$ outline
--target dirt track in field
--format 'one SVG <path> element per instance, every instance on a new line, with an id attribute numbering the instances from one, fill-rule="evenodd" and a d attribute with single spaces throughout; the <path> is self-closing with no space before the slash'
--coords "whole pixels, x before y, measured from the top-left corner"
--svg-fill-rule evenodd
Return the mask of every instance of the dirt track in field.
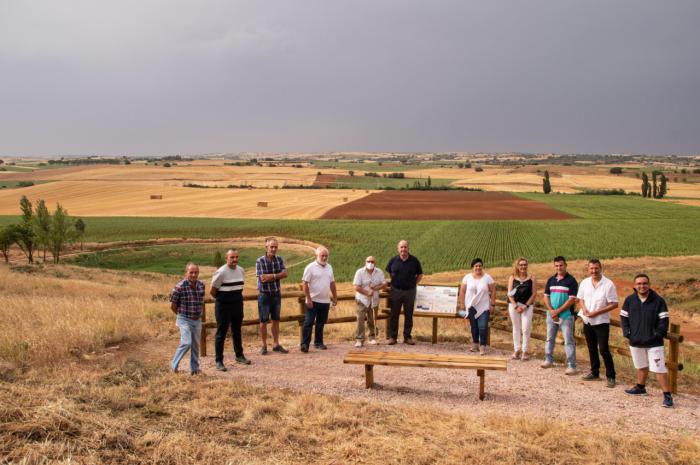
<path id="1" fill-rule="evenodd" d="M 507 193 L 497 192 L 441 191 L 382 191 L 333 208 L 323 214 L 322 219 L 389 219 L 412 220 L 473 220 L 570 219 L 575 217 L 556 210 L 543 203 L 519 198 Z"/>

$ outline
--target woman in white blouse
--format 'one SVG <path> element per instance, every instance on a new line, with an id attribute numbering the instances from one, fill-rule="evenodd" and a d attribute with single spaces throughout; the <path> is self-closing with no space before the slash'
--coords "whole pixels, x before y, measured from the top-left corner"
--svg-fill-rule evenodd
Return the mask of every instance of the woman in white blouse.
<path id="1" fill-rule="evenodd" d="M 484 272 L 483 260 L 476 258 L 471 262 L 472 271 L 463 278 L 458 297 L 459 315 L 470 320 L 473 345 L 469 351 L 475 352 L 478 350 L 481 355 L 485 354 L 487 342 L 488 324 L 490 312 L 495 309 L 495 284 L 491 276 Z"/>

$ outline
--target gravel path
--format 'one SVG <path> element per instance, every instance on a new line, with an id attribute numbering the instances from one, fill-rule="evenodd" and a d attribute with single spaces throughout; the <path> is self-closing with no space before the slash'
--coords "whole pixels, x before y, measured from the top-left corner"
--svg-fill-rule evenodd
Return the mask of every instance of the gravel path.
<path id="1" fill-rule="evenodd" d="M 478 378 L 475 371 L 467 370 L 386 367 L 377 365 L 374 370 L 375 388 L 364 389 L 364 370 L 362 365 L 349 365 L 342 362 L 344 355 L 353 348 L 350 342 L 331 343 L 327 351 L 312 350 L 303 355 L 291 340 L 282 341 L 290 350 L 288 356 L 272 352 L 262 357 L 252 345 L 244 348 L 253 365 L 245 366 L 235 363 L 230 353 L 225 354 L 228 372 L 215 371 L 213 354 L 202 359 L 202 368 L 206 374 L 226 379 L 241 379 L 253 385 L 292 389 L 298 391 L 319 393 L 375 402 L 401 404 L 421 404 L 450 411 L 461 411 L 476 415 L 501 414 L 511 416 L 528 416 L 574 422 L 589 426 L 593 425 L 648 432 L 700 432 L 700 397 L 681 393 L 673 397 L 676 405 L 672 410 L 661 406 L 661 392 L 657 389 L 649 389 L 650 395 L 646 397 L 632 397 L 623 392 L 628 386 L 618 386 L 613 389 L 607 388 L 604 381 L 584 382 L 579 376 L 565 376 L 562 365 L 548 370 L 539 368 L 540 360 L 521 361 L 508 360 L 508 372 L 486 372 L 486 400 L 478 401 Z M 361 350 L 371 350 L 443 354 L 467 354 L 464 344 L 450 343 L 419 343 L 413 347 L 402 344 L 389 346 L 382 344 Z M 489 354 L 509 357 L 510 353 L 492 349 Z"/>

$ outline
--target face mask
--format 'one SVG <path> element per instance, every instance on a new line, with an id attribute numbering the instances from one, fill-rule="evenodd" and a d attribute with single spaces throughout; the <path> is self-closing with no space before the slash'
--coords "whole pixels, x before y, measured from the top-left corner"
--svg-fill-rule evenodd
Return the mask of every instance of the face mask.
<path id="1" fill-rule="evenodd" d="M 375 264 L 373 263 L 366 263 L 366 268 L 371 271 L 372 270 L 375 268 Z"/>

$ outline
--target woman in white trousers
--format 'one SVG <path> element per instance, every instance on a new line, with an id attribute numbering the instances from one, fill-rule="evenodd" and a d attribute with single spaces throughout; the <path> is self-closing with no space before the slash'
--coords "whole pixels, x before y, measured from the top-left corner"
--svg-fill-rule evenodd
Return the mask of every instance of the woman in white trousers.
<path id="1" fill-rule="evenodd" d="M 514 352 L 511 359 L 517 359 L 521 358 L 523 361 L 529 359 L 529 342 L 531 330 L 533 313 L 533 304 L 536 297 L 537 286 L 535 277 L 528 272 L 528 261 L 524 257 L 520 257 L 513 263 L 513 272 L 509 278 L 508 285 L 509 315 L 512 321 L 513 332 Z"/>

